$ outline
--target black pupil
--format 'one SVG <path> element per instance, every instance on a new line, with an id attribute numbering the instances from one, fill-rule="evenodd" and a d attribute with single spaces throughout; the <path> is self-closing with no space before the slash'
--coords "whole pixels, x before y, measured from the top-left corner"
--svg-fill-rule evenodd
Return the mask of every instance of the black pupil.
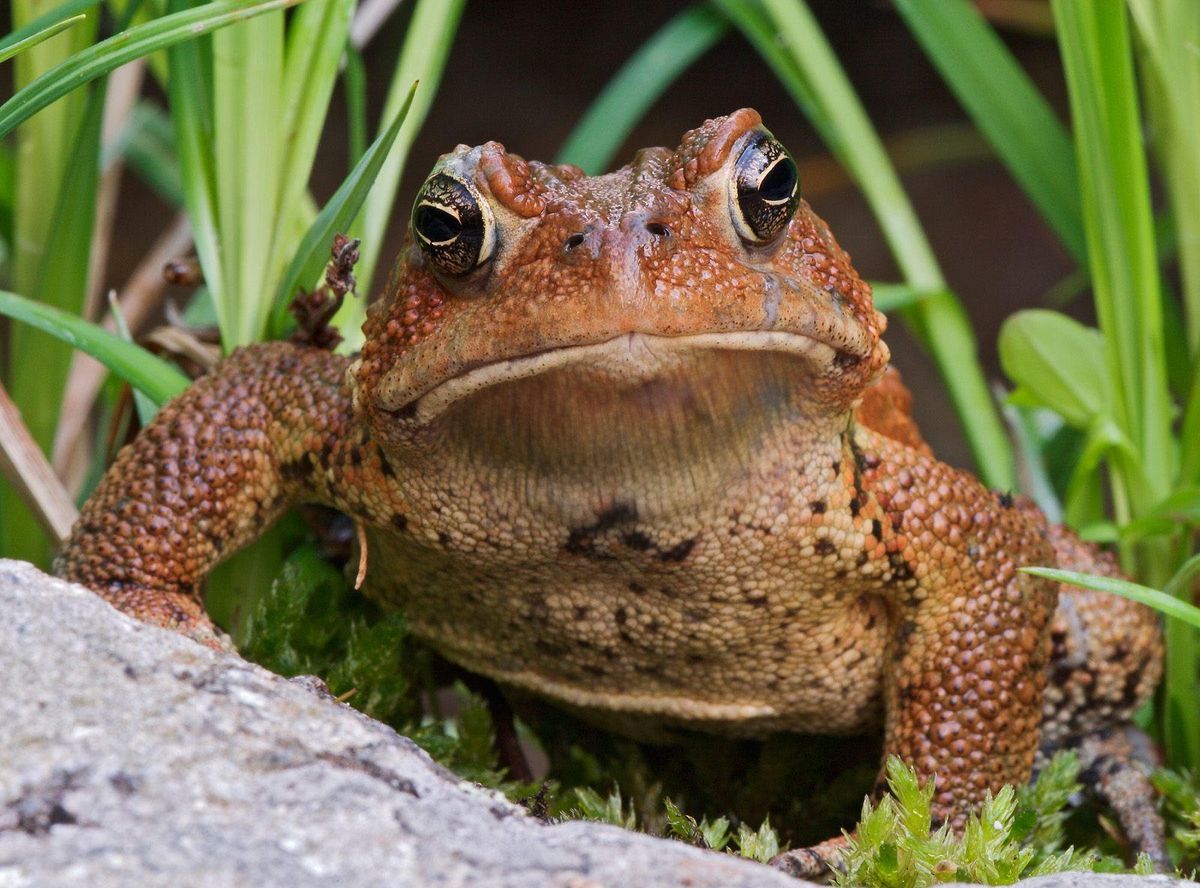
<path id="1" fill-rule="evenodd" d="M 795 166 L 789 159 L 784 158 L 777 162 L 760 184 L 759 193 L 764 200 L 773 202 L 786 200 L 792 196 L 797 179 Z"/>
<path id="2" fill-rule="evenodd" d="M 417 207 L 415 225 L 426 238 L 434 244 L 446 242 L 452 240 L 462 232 L 462 226 L 459 220 L 449 213 L 427 204 Z"/>

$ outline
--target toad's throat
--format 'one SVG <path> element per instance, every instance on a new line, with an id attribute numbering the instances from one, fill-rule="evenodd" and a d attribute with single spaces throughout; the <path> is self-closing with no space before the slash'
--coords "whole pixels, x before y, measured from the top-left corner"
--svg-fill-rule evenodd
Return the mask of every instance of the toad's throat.
<path id="1" fill-rule="evenodd" d="M 538 474 L 598 481 L 611 474 L 644 476 L 744 459 L 766 436 L 783 431 L 803 408 L 803 391 L 835 354 L 828 345 L 795 334 L 761 333 L 669 338 L 629 334 L 599 345 L 566 348 L 478 368 L 434 389 L 418 401 L 417 410 L 439 426 L 447 437 L 482 462 L 524 466 Z"/>

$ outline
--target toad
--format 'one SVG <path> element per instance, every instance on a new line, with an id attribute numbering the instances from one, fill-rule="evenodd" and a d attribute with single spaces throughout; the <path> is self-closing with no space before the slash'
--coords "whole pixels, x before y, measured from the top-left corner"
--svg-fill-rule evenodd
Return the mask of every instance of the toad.
<path id="1" fill-rule="evenodd" d="M 369 310 L 362 353 L 352 360 L 312 347 L 273 342 L 240 349 L 165 408 L 120 455 L 86 505 L 56 568 L 125 612 L 212 643 L 218 639 L 197 591 L 206 573 L 295 503 L 321 503 L 345 512 L 364 530 L 369 558 L 365 594 L 405 613 L 412 630 L 456 664 L 632 736 L 664 736 L 676 727 L 733 734 L 883 732 L 885 754 L 899 756 L 935 785 L 935 817 L 959 827 L 988 791 L 1029 780 L 1039 756 L 1067 745 L 1081 749 L 1090 783 L 1114 807 L 1131 842 L 1163 864 L 1162 831 L 1147 780 L 1132 762 L 1137 739 L 1128 719 L 1152 694 L 1160 675 L 1161 643 L 1157 616 L 1137 604 L 1023 574 L 1024 565 L 1052 565 L 1114 576 L 1114 559 L 1046 520 L 1036 508 L 935 459 L 910 417 L 910 395 L 892 368 L 869 287 L 801 196 L 796 163 L 753 110 L 744 109 L 685 133 L 678 148 L 645 148 L 619 171 L 591 178 L 576 167 L 527 162 L 494 141 L 441 156 L 415 198 L 408 235 L 383 297 Z M 784 854 L 783 868 L 811 875 L 838 861 L 839 843 Z"/>

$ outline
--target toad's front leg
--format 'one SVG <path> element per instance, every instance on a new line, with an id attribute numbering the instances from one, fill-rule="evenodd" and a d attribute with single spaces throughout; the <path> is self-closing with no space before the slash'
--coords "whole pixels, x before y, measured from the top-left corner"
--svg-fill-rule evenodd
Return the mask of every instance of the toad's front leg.
<path id="1" fill-rule="evenodd" d="M 350 416 L 350 399 L 343 389 L 346 359 L 314 348 L 275 343 L 241 349 L 163 408 L 151 423 L 120 454 L 86 504 L 55 566 L 58 575 L 90 587 L 119 609 L 145 621 L 173 628 L 214 646 L 220 640 L 203 608 L 198 590 L 212 566 L 258 536 L 288 505 L 305 500 L 328 501 L 323 469 L 344 439 Z"/>
<path id="2" fill-rule="evenodd" d="M 1005 784 L 1024 784 L 1030 777 L 1038 743 L 1050 624 L 1057 598 L 1057 585 L 1020 572 L 1020 566 L 1053 563 L 1053 551 L 1043 525 L 967 475 L 918 452 L 864 430 L 857 431 L 855 453 L 865 518 L 875 522 L 863 571 L 887 603 L 892 626 L 883 680 L 885 711 L 884 756 L 897 756 L 913 767 L 922 781 L 934 779 L 933 824 L 948 823 L 959 830 L 989 791 L 994 794 Z M 817 876 L 823 866 L 836 866 L 843 846 L 837 840 L 787 854 L 777 861 L 780 867 L 800 875 Z"/>

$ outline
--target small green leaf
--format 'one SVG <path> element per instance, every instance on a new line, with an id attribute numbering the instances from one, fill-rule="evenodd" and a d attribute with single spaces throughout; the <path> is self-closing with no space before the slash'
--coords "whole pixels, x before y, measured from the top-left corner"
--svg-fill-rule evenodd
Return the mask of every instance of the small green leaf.
<path id="1" fill-rule="evenodd" d="M 1106 415 L 1111 409 L 1104 339 L 1100 333 L 1062 314 L 1048 310 L 1034 309 L 1019 312 L 1009 318 L 1002 327 L 998 343 L 1001 365 L 1010 378 L 1037 403 L 1055 410 L 1073 428 L 1087 429 L 1097 416 Z"/>
<path id="2" fill-rule="evenodd" d="M 0 137 L 6 135 L 28 118 L 72 90 L 128 62 L 175 44 L 272 10 L 293 5 L 300 0 L 270 0 L 248 4 L 239 0 L 217 0 L 211 3 L 155 19 L 131 28 L 75 54 L 40 76 L 0 106 Z"/>
<path id="3" fill-rule="evenodd" d="M 137 345 L 127 342 L 100 327 L 68 313 L 33 301 L 12 293 L 0 291 L 0 313 L 26 323 L 51 335 L 86 353 L 102 363 L 128 383 L 144 393 L 160 406 L 184 390 L 190 381 L 173 366 Z"/>
<path id="4" fill-rule="evenodd" d="M 388 154 L 412 103 L 418 85 L 414 82 L 405 102 L 387 129 L 377 138 L 319 214 L 303 238 L 277 290 L 273 318 L 273 327 L 277 333 L 285 327 L 288 306 L 298 286 L 309 286 L 315 283 L 328 259 L 328 249 L 335 233 L 345 230 L 358 212 L 371 188 Z"/>
<path id="5" fill-rule="evenodd" d="M 557 162 L 578 165 L 591 175 L 605 170 L 633 127 L 654 103 L 680 75 L 724 36 L 729 28 L 728 20 L 707 4 L 698 4 L 683 11 L 670 20 L 629 57 L 596 98 L 576 125 L 557 155 Z"/>

